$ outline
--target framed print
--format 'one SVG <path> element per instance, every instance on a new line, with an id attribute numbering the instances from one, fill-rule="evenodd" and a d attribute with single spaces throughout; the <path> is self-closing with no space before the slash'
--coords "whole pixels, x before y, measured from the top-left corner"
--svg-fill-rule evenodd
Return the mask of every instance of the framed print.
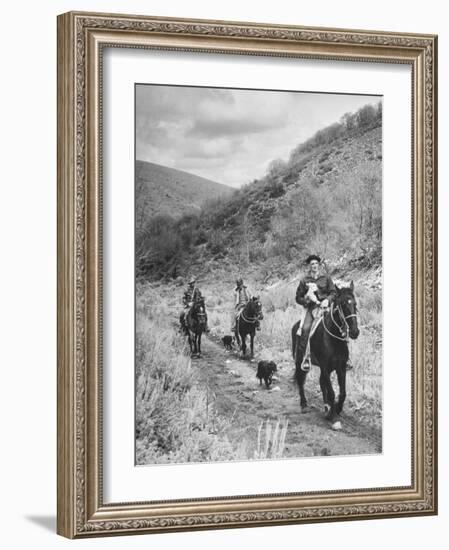
<path id="1" fill-rule="evenodd" d="M 58 17 L 58 533 L 71 538 L 124 534 L 437 514 L 436 171 L 436 36 L 73 12 Z"/>

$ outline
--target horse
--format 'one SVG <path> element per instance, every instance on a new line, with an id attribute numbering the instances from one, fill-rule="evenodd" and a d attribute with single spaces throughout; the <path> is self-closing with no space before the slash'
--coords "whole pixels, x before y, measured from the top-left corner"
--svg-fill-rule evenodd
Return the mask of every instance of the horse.
<path id="1" fill-rule="evenodd" d="M 206 329 L 206 315 L 204 298 L 201 297 L 194 302 L 187 314 L 185 320 L 185 327 L 190 347 L 191 355 L 196 355 L 201 358 L 201 338 L 202 334 Z"/>
<path id="2" fill-rule="evenodd" d="M 352 281 L 349 287 L 337 288 L 336 298 L 331 304 L 329 309 L 323 313 L 310 340 L 310 350 L 312 363 L 318 365 L 321 371 L 320 378 L 320 385 L 325 406 L 325 417 L 333 423 L 342 410 L 346 395 L 346 365 L 349 356 L 348 347 L 348 337 L 354 340 L 360 335 L 357 320 L 357 306 L 354 294 L 354 285 Z M 307 402 L 304 392 L 304 388 L 307 372 L 303 371 L 296 357 L 297 333 L 300 322 L 298 321 L 292 328 L 292 349 L 295 362 L 295 377 L 299 390 L 301 411 L 305 411 L 307 407 Z M 339 388 L 339 396 L 336 404 L 330 376 L 333 371 L 336 371 Z M 340 424 L 335 423 L 336 429 L 342 428 Z"/>
<path id="3" fill-rule="evenodd" d="M 256 329 L 256 322 L 263 319 L 262 306 L 259 298 L 255 296 L 249 300 L 238 316 L 235 333 L 236 340 L 242 351 L 242 355 L 245 356 L 247 348 L 246 345 L 246 338 L 249 333 L 250 336 L 250 355 L 252 359 L 254 356 L 254 340 Z"/>

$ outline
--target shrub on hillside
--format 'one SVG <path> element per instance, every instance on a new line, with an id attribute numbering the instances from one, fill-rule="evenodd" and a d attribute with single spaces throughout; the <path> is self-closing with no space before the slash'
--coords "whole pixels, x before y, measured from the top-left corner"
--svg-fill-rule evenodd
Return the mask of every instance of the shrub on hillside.
<path id="1" fill-rule="evenodd" d="M 268 194 L 270 198 L 277 198 L 283 196 L 285 193 L 285 189 L 283 184 L 282 181 L 278 180 L 271 183 L 268 187 Z"/>

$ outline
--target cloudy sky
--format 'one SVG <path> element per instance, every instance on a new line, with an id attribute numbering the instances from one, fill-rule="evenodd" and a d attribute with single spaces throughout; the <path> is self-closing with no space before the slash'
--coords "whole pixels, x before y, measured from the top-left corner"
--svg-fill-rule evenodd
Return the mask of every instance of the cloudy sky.
<path id="1" fill-rule="evenodd" d="M 287 160 L 291 150 L 321 128 L 339 120 L 344 113 L 351 112 L 368 103 L 377 103 L 380 98 L 367 96 L 248 90 L 148 85 L 137 85 L 136 90 L 136 156 L 138 160 L 148 161 L 187 171 L 232 186 L 237 187 L 263 175 L 271 161 L 278 158 Z"/>

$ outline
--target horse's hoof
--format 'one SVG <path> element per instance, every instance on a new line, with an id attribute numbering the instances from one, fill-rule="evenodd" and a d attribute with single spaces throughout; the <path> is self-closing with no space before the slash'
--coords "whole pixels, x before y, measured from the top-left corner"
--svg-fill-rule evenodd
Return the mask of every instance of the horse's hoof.
<path id="1" fill-rule="evenodd" d="M 338 431 L 342 430 L 342 425 L 340 421 L 337 421 L 333 423 L 331 427 L 333 431 Z"/>
<path id="2" fill-rule="evenodd" d="M 325 418 L 329 420 L 332 418 L 333 414 L 331 406 L 327 404 L 325 404 L 324 409 L 325 414 Z"/>
<path id="3" fill-rule="evenodd" d="M 301 406 L 301 413 L 305 414 L 306 413 L 310 412 L 310 409 L 308 405 L 303 405 L 305 406 Z"/>

